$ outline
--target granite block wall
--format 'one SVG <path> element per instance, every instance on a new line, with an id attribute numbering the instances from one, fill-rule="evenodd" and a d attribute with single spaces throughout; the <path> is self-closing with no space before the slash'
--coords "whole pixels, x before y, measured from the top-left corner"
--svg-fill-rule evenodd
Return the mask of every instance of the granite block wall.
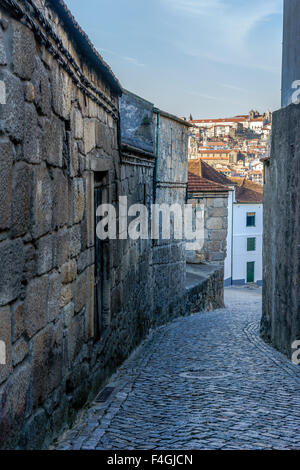
<path id="1" fill-rule="evenodd" d="M 269 343 L 289 357 L 293 354 L 292 343 L 300 340 L 299 279 L 299 248 L 300 244 L 299 231 L 300 213 L 299 184 L 300 162 L 300 142 L 299 138 L 300 124 L 300 105 L 291 105 L 274 113 L 272 139 L 271 159 L 265 163 L 264 208 L 263 268 L 263 314 L 261 326 L 261 333 L 264 340 Z"/>

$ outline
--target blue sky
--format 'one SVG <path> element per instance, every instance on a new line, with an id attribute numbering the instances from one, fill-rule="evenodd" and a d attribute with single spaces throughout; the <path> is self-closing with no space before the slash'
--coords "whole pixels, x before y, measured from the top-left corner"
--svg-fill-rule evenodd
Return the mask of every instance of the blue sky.
<path id="1" fill-rule="evenodd" d="M 65 0 L 77 20 L 119 79 L 123 87 L 147 99 L 163 110 L 182 116 L 187 116 L 191 113 L 194 118 L 222 117 L 247 113 L 252 107 L 261 111 L 269 109 L 273 111 L 280 107 L 282 27 L 282 0 L 85 0 Z"/>

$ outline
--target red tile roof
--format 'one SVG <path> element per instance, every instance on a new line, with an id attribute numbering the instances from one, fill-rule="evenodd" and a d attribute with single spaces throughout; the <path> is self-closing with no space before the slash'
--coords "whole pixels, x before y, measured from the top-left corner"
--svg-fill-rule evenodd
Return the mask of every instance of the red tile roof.
<path id="1" fill-rule="evenodd" d="M 232 183 L 224 174 L 220 173 L 213 168 L 201 159 L 196 160 L 189 160 L 188 164 L 189 170 L 189 183 L 188 187 L 190 192 L 197 191 L 203 192 L 208 191 L 230 191 L 228 185 L 232 185 Z"/>
<path id="2" fill-rule="evenodd" d="M 228 154 L 233 152 L 233 150 L 229 149 L 206 149 L 208 150 L 201 149 L 199 152 L 199 154 Z"/>
<path id="3" fill-rule="evenodd" d="M 231 177 L 230 180 L 237 184 L 236 193 L 236 201 L 239 203 L 263 203 L 263 186 L 260 185 L 244 178 Z"/>
<path id="4" fill-rule="evenodd" d="M 214 182 L 189 172 L 188 175 L 188 192 L 227 192 L 231 190 L 226 186 L 218 183 Z"/>

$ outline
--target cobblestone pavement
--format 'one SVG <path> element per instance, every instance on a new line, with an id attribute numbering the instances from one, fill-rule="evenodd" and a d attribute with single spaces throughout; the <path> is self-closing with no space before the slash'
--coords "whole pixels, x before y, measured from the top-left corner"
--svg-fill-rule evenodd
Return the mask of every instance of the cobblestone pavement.
<path id="1" fill-rule="evenodd" d="M 241 288 L 226 289 L 226 309 L 179 319 L 153 333 L 129 359 L 108 384 L 115 388 L 107 403 L 94 405 L 84 413 L 81 419 L 73 429 L 65 434 L 58 443 L 58 449 L 168 449 L 300 449 L 300 368 L 294 365 L 278 352 L 261 342 L 258 335 L 261 312 L 261 290 Z"/>

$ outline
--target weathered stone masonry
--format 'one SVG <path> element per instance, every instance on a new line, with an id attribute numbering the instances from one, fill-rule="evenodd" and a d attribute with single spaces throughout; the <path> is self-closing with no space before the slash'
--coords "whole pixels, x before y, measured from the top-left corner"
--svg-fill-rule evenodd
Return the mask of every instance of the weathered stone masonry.
<path id="1" fill-rule="evenodd" d="M 127 240 L 112 240 L 99 243 L 95 236 L 95 206 L 100 202 L 109 202 L 116 205 L 120 196 L 128 195 L 128 204 L 138 203 L 150 206 L 154 199 L 183 204 L 186 190 L 187 127 L 184 123 L 147 105 L 148 113 L 135 130 L 147 133 L 146 143 L 152 148 L 143 147 L 142 142 L 123 138 L 119 116 L 119 100 L 122 90 L 118 81 L 60 0 L 0 0 L 0 79 L 5 83 L 7 104 L 0 106 L 0 337 L 7 345 L 7 365 L 0 368 L 0 448 L 40 448 L 47 445 L 59 432 L 64 424 L 72 421 L 77 410 L 96 394 L 105 381 L 147 333 L 150 329 L 175 317 L 206 306 L 206 293 L 203 288 L 194 287 L 190 298 L 184 286 L 185 276 L 184 245 L 177 241 Z M 210 306 L 219 306 L 222 301 L 222 282 L 211 282 L 207 298 Z"/>
<path id="2" fill-rule="evenodd" d="M 299 250 L 300 242 L 299 233 L 300 202 L 299 197 L 300 151 L 299 143 L 300 127 L 300 105 L 292 105 L 274 113 L 271 159 L 265 163 L 264 212 L 264 226 L 263 277 L 263 304 L 262 335 L 266 342 L 270 343 L 290 358 L 293 352 L 292 345 L 296 340 L 300 340 L 300 318 L 299 309 L 300 305 L 299 286 Z"/>
<path id="3" fill-rule="evenodd" d="M 295 100 L 294 93 L 297 92 L 296 102 L 299 98 L 299 90 L 294 87 L 293 82 L 300 78 L 299 44 L 300 4 L 295 0 L 284 0 L 284 9 L 282 87 L 282 106 L 286 106 L 275 113 L 273 122 L 271 156 L 265 162 L 264 213 L 263 266 L 263 314 L 261 326 L 261 330 L 264 340 L 291 358 L 298 346 L 294 349 L 294 343 L 300 340 L 300 292 L 299 288 L 300 280 L 300 185 L 300 108 L 299 101 L 295 104 L 290 104 Z"/>

